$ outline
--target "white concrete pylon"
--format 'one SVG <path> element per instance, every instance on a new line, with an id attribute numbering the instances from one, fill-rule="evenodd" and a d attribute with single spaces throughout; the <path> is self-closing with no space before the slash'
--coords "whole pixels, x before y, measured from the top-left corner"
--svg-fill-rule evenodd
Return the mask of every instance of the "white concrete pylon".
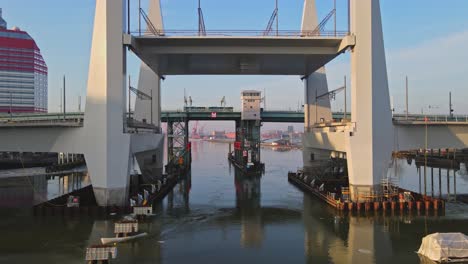
<path id="1" fill-rule="evenodd" d="M 356 36 L 356 44 L 351 53 L 351 109 L 352 121 L 355 125 L 353 130 L 346 134 L 346 150 L 347 154 L 350 189 L 353 201 L 357 199 L 359 193 L 367 193 L 371 191 L 381 191 L 378 187 L 382 178 L 386 176 L 389 162 L 391 158 L 393 143 L 393 131 L 385 54 L 379 0 L 356 0 L 351 3 L 351 33 Z"/>
<path id="2" fill-rule="evenodd" d="M 139 90 L 153 97 L 152 101 L 148 100 L 142 100 L 137 97 L 135 104 L 135 118 L 140 121 L 146 119 L 148 123 L 151 123 L 157 126 L 160 126 L 161 105 L 161 85 L 160 76 L 149 68 L 143 61 L 140 67 L 140 71 L 138 85 Z M 149 8 L 148 17 L 153 26 L 160 32 L 163 32 L 164 28 L 161 10 L 160 0 L 150 0 L 150 4 Z M 149 32 L 149 26 L 147 25 L 146 31 Z M 151 116 L 151 108 L 153 112 Z"/>
<path id="3" fill-rule="evenodd" d="M 123 126 L 125 106 L 125 99 L 126 51 L 123 44 L 124 20 L 124 0 L 96 0 L 95 16 L 88 78 L 86 106 L 83 138 L 80 143 L 84 153 L 94 192 L 97 201 L 100 206 L 106 206 L 115 205 L 120 206 L 126 203 L 128 183 L 130 136 L 123 133 Z"/>
<path id="4" fill-rule="evenodd" d="M 304 0 L 303 14 L 302 19 L 301 29 L 303 33 L 310 32 L 314 30 L 318 25 L 318 19 L 316 9 L 316 5 L 315 0 Z"/>
<path id="5" fill-rule="evenodd" d="M 304 121 L 305 131 L 310 131 L 310 128 L 316 123 L 320 122 L 320 120 L 328 121 L 332 119 L 331 108 L 330 101 L 326 98 L 316 100 L 316 97 L 324 94 L 328 92 L 328 87 L 325 67 L 320 68 L 320 69 L 304 78 L 305 101 L 304 103 L 305 123 Z M 304 6 L 301 29 L 304 35 L 313 31 L 319 24 L 318 20 L 315 0 L 304 0 Z"/>

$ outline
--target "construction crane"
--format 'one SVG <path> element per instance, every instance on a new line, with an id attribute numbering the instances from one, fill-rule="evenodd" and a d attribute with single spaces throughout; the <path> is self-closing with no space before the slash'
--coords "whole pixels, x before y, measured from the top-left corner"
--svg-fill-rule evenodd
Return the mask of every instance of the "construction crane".
<path id="1" fill-rule="evenodd" d="M 225 107 L 226 105 L 226 99 L 224 95 L 221 100 L 221 107 Z"/>
<path id="2" fill-rule="evenodd" d="M 193 97 L 189 96 L 189 106 L 192 107 L 192 98 Z"/>

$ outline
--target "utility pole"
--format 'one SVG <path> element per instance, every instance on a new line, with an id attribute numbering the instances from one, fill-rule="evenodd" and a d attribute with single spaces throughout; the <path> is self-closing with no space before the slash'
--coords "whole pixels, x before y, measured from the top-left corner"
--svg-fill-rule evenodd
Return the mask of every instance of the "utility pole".
<path id="1" fill-rule="evenodd" d="M 78 99 L 78 112 L 81 112 L 81 97 L 79 94 Z"/>
<path id="2" fill-rule="evenodd" d="M 452 107 L 453 107 L 452 105 L 452 101 L 451 92 L 449 92 L 449 114 L 450 118 L 453 118 L 453 113 L 454 111 Z"/>
<path id="3" fill-rule="evenodd" d="M 128 118 L 130 121 L 131 117 L 131 88 L 130 90 L 131 84 L 131 77 L 129 74 L 128 79 Z"/>
<path id="4" fill-rule="evenodd" d="M 66 117 L 66 83 L 65 74 L 63 77 L 63 118 L 65 121 Z"/>
<path id="5" fill-rule="evenodd" d="M 278 4 L 278 0 L 276 0 L 276 36 L 280 35 L 279 34 L 279 15 Z"/>
<path id="6" fill-rule="evenodd" d="M 428 124 L 428 119 L 429 118 L 425 117 L 425 141 L 424 158 L 424 196 L 428 195 L 427 194 L 427 178 L 426 180 L 427 172 L 427 157 L 428 139 L 428 127 L 427 122 Z"/>
<path id="7" fill-rule="evenodd" d="M 62 105 L 63 99 L 63 89 L 60 89 L 60 98 L 59 103 L 60 101 L 59 106 L 59 113 L 61 113 L 63 109 L 63 103 Z"/>
<path id="8" fill-rule="evenodd" d="M 337 21 L 336 6 L 336 0 L 334 0 L 334 35 L 336 38 L 337 34 Z"/>
<path id="9" fill-rule="evenodd" d="M 345 74 L 344 79 L 344 120 L 348 119 L 347 118 L 347 79 Z"/>
<path id="10" fill-rule="evenodd" d="M 318 102 L 317 87 L 315 90 L 315 123 L 313 124 L 317 124 L 318 122 Z"/>
<path id="11" fill-rule="evenodd" d="M 139 0 L 138 7 L 138 16 L 139 32 L 139 36 L 141 36 L 141 0 Z"/>
<path id="12" fill-rule="evenodd" d="M 202 26 L 203 21 L 202 23 L 201 7 L 201 0 L 198 0 L 198 35 L 201 36 L 202 34 L 203 29 Z"/>
<path id="13" fill-rule="evenodd" d="M 150 110 L 151 111 L 150 115 L 151 121 L 151 125 L 153 125 L 153 89 L 151 89 L 150 92 L 151 101 L 149 102 L 151 103 Z"/>
<path id="14" fill-rule="evenodd" d="M 408 76 L 406 76 L 406 120 L 408 120 L 409 111 L 408 98 Z"/>

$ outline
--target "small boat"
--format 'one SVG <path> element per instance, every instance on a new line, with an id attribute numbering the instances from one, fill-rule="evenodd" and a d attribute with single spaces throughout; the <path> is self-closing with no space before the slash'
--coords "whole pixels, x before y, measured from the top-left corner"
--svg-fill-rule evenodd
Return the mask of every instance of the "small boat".
<path id="1" fill-rule="evenodd" d="M 434 233 L 424 237 L 420 248 L 417 253 L 421 256 L 435 262 L 441 263 L 452 262 L 461 262 L 466 263 L 468 260 L 468 237 L 462 233 Z"/>
<path id="2" fill-rule="evenodd" d="M 107 238 L 101 238 L 101 241 L 103 245 L 114 243 L 119 243 L 128 241 L 143 237 L 144 237 L 148 235 L 145 231 L 144 233 L 137 234 L 132 236 L 121 237 Z"/>

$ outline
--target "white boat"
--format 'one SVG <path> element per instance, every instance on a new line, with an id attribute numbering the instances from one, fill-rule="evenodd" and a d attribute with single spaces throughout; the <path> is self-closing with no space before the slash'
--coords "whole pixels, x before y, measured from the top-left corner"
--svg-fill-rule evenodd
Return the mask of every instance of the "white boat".
<path id="1" fill-rule="evenodd" d="M 417 253 L 428 258 L 429 259 L 436 262 L 468 262 L 468 237 L 462 233 L 435 233 L 426 236 L 422 239 L 422 243 L 420 248 Z"/>
<path id="2" fill-rule="evenodd" d="M 147 236 L 148 235 L 146 232 L 135 235 L 124 237 L 103 238 L 101 238 L 101 241 L 103 245 L 114 243 L 119 243 L 128 241 L 143 237 Z"/>

